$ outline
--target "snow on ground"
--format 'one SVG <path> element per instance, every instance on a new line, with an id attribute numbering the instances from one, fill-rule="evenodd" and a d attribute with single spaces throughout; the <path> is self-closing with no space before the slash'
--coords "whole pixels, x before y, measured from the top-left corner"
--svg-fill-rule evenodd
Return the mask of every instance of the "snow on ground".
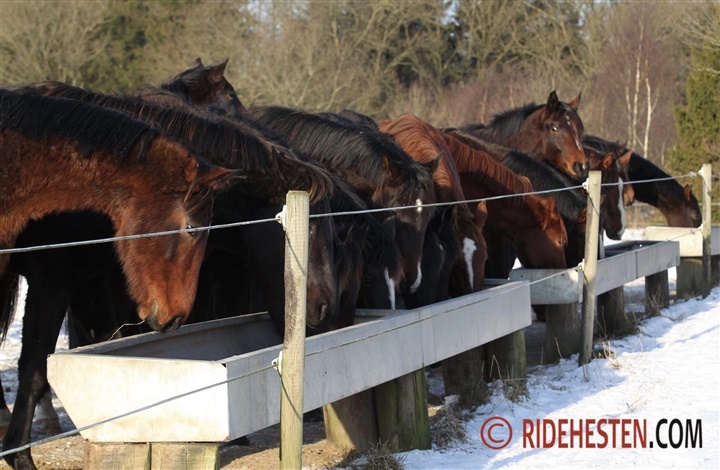
<path id="1" fill-rule="evenodd" d="M 578 368 L 576 355 L 553 366 L 540 366 L 529 370 L 528 398 L 518 403 L 508 402 L 497 388 L 489 404 L 477 409 L 475 415 L 466 425 L 469 442 L 449 449 L 408 452 L 400 455 L 407 469 L 472 468 L 587 468 L 591 467 L 644 468 L 719 468 L 720 380 L 720 288 L 715 288 L 709 297 L 678 302 L 663 311 L 661 316 L 645 320 L 640 325 L 639 334 L 612 341 L 605 345 L 611 359 L 595 359 L 586 367 Z M 601 420 L 638 420 L 647 427 L 644 435 L 647 448 L 634 444 L 633 421 L 625 428 L 628 434 L 623 436 L 622 424 L 617 424 L 614 440 L 612 421 L 599 426 L 608 439 L 599 434 L 597 423 Z M 680 429 L 684 436 L 688 419 L 692 427 L 690 434 L 697 439 L 698 419 L 701 424 L 702 448 L 673 447 L 660 448 L 661 444 L 680 442 Z M 542 448 L 543 437 L 531 433 L 530 423 L 537 429 L 538 421 L 547 432 L 547 442 L 552 442 L 552 426 L 555 426 L 555 442 L 551 448 Z M 490 445 L 498 447 L 510 438 L 507 426 L 495 417 L 505 418 L 513 430 L 508 446 L 493 451 L 481 441 L 481 431 Z M 626 286 L 626 298 L 644 292 L 643 279 Z M 570 421 L 575 429 L 587 425 L 582 436 L 570 437 Z M 642 232 L 633 231 L 626 234 L 625 239 L 641 239 Z M 669 273 L 671 291 L 677 277 L 673 268 Z M 668 437 L 669 424 L 676 418 L 682 425 L 672 424 L 673 433 Z M 523 438 L 523 420 L 527 422 L 528 439 Z M 588 448 L 587 443 L 606 446 L 602 448 Z M 560 425 L 566 433 L 558 439 Z M 558 442 L 566 444 L 568 448 L 559 448 Z M 629 443 L 632 448 L 622 448 L 623 443 Z"/>

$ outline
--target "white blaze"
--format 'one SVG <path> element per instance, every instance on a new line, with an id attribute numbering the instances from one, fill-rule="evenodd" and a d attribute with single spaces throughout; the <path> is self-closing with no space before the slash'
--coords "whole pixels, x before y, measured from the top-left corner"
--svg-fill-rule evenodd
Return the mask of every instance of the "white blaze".
<path id="1" fill-rule="evenodd" d="M 416 209 L 418 213 L 421 213 L 423 210 L 423 206 L 422 208 L 423 203 L 421 199 L 417 198 L 419 199 L 416 199 L 416 205 L 418 206 Z"/>
<path id="2" fill-rule="evenodd" d="M 475 242 L 469 238 L 465 238 L 463 244 L 463 251 L 468 272 L 471 288 L 474 284 L 474 271 L 472 265 L 472 259 L 473 255 L 477 248 Z"/>
<path id="3" fill-rule="evenodd" d="M 626 226 L 626 213 L 624 204 L 623 191 L 623 186 L 624 182 L 622 178 L 619 178 L 619 183 L 618 187 L 619 193 L 619 198 L 618 203 L 621 219 L 621 228 L 619 232 L 619 235 L 621 238 L 624 233 Z"/>
<path id="4" fill-rule="evenodd" d="M 410 285 L 410 293 L 414 294 L 419 287 L 422 279 L 421 263 L 419 262 L 418 261 L 417 276 L 417 277 L 415 281 L 411 287 Z"/>
<path id="5" fill-rule="evenodd" d="M 395 310 L 395 285 L 394 281 L 390 278 L 388 269 L 386 267 L 384 270 L 384 275 L 389 291 L 389 301 L 390 299 L 391 310 Z"/>

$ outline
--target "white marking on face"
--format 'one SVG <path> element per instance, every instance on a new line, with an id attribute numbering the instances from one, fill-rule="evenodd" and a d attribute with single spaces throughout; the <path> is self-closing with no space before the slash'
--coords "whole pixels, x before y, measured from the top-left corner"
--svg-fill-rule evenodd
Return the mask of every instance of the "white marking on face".
<path id="1" fill-rule="evenodd" d="M 618 189 L 619 193 L 618 203 L 621 219 L 621 228 L 619 232 L 619 236 L 622 237 L 626 228 L 626 213 L 624 204 L 623 193 L 623 187 L 624 181 L 620 176 L 619 181 Z"/>
<path id="2" fill-rule="evenodd" d="M 576 145 L 579 150 L 584 151 L 579 136 L 578 132 L 574 132 L 574 140 Z M 569 127 L 572 129 L 572 124 L 569 116 L 566 115 L 566 121 Z"/>
<path id="3" fill-rule="evenodd" d="M 422 213 L 423 209 L 422 204 L 423 206 L 423 203 L 421 199 L 419 198 L 417 199 L 416 200 L 416 205 L 418 206 L 416 209 L 418 213 Z"/>
<path id="4" fill-rule="evenodd" d="M 420 285 L 422 278 L 421 264 L 422 263 L 418 262 L 417 275 L 417 277 L 415 281 L 410 288 L 410 293 L 413 294 L 416 292 Z"/>
<path id="5" fill-rule="evenodd" d="M 444 248 L 440 243 L 439 247 L 441 256 L 441 260 L 440 264 L 441 266 L 444 265 L 445 261 L 445 252 Z"/>
<path id="6" fill-rule="evenodd" d="M 390 306 L 391 310 L 395 310 L 395 285 L 394 281 L 390 278 L 388 269 L 386 267 L 384 270 L 384 275 L 389 291 L 389 299 L 391 307 Z"/>
<path id="7" fill-rule="evenodd" d="M 475 242 L 469 238 L 465 238 L 463 242 L 463 251 L 468 272 L 470 284 L 472 287 L 474 284 L 474 271 L 472 265 L 472 259 L 473 255 L 477 248 Z"/>

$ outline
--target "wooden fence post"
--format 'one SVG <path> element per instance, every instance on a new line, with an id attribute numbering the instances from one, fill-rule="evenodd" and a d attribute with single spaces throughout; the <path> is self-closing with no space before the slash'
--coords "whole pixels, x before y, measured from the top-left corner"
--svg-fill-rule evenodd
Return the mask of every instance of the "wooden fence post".
<path id="1" fill-rule="evenodd" d="M 583 265 L 584 278 L 583 295 L 582 342 L 578 362 L 580 366 L 586 365 L 591 359 L 593 341 L 594 313 L 596 302 L 596 295 L 595 293 L 598 249 L 600 205 L 601 171 L 591 171 L 588 178 L 588 200 L 586 226 L 585 254 Z"/>
<path id="2" fill-rule="evenodd" d="M 578 313 L 577 303 L 563 304 L 541 306 L 545 313 L 546 323 L 545 342 L 543 350 L 543 363 L 550 364 L 557 363 L 561 358 L 566 358 L 580 351 L 582 333 L 581 335 L 582 327 Z"/>
<path id="3" fill-rule="evenodd" d="M 702 260 L 703 266 L 703 283 L 702 294 L 703 298 L 708 296 L 713 286 L 712 278 L 711 247 L 711 240 L 712 224 L 711 213 L 712 167 L 709 162 L 703 165 L 701 172 L 703 186 L 702 190 L 703 212 L 702 216 L 703 256 Z"/>
<path id="4" fill-rule="evenodd" d="M 660 310 L 669 307 L 669 297 L 668 270 L 651 275 L 645 277 L 645 314 L 647 317 L 660 315 Z"/>
<path id="5" fill-rule="evenodd" d="M 285 269 L 284 278 L 286 299 L 285 304 L 285 332 L 281 358 L 278 362 L 281 379 L 281 395 L 280 418 L 281 435 L 280 440 L 280 467 L 284 469 L 298 469 L 302 467 L 303 407 L 303 395 L 305 356 L 305 343 L 309 225 L 309 194 L 303 191 L 289 191 L 284 210 L 285 217 L 283 223 L 286 234 L 285 241 Z"/>

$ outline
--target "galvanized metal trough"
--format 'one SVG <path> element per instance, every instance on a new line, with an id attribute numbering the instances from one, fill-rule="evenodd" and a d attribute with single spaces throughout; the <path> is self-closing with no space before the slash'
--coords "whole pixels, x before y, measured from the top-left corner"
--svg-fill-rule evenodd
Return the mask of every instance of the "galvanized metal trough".
<path id="1" fill-rule="evenodd" d="M 281 339 L 266 314 L 255 314 L 183 327 L 172 333 L 152 333 L 53 354 L 48 358 L 48 377 L 52 387 L 76 426 L 80 428 L 127 414 L 121 418 L 81 431 L 82 437 L 94 442 L 219 442 L 243 436 L 279 422 L 280 379 L 272 364 L 281 350 Z M 323 406 L 522 329 L 531 323 L 529 285 L 525 282 L 510 282 L 484 291 L 414 310 L 399 311 L 377 319 L 364 318 L 364 322 L 345 329 L 308 338 L 306 346 L 305 385 L 305 411 Z"/>
<path id="2" fill-rule="evenodd" d="M 702 233 L 699 229 L 680 227 L 654 226 L 649 226 L 645 228 L 645 237 L 652 240 L 668 240 L 677 241 L 680 245 L 680 257 L 703 257 L 703 238 Z M 716 225 L 711 227 L 711 256 L 720 255 L 720 226 Z"/>
<path id="3" fill-rule="evenodd" d="M 598 259 L 596 279 L 596 293 L 601 294 L 622 286 L 637 279 L 661 272 L 680 264 L 680 244 L 676 241 L 627 241 L 605 247 L 605 259 Z M 540 281 L 531 285 L 531 302 L 535 305 L 552 305 L 578 303 L 582 301 L 583 276 L 581 266 L 564 270 L 536 269 L 516 269 L 510 272 L 510 280 Z"/>

